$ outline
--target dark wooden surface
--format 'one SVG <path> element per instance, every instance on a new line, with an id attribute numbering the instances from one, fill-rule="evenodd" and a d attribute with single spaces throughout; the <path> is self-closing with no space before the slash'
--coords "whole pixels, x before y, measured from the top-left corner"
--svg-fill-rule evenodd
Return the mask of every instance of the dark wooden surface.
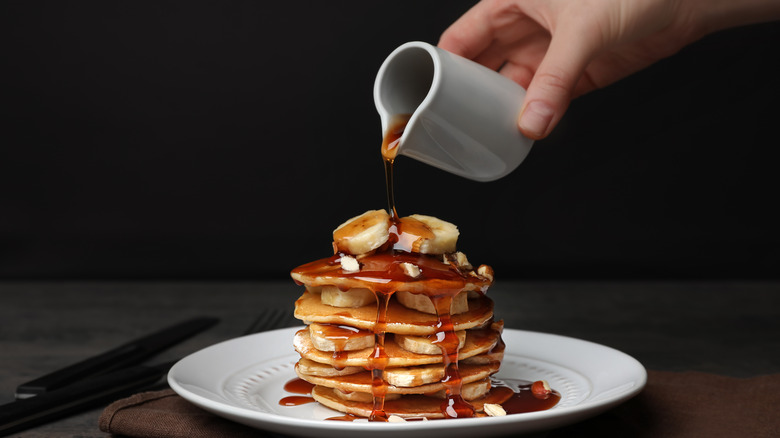
<path id="1" fill-rule="evenodd" d="M 734 376 L 751 376 L 780 372 L 780 282 L 498 282 L 489 293 L 497 303 L 496 316 L 505 320 L 507 327 L 567 335 L 611 346 L 634 356 L 649 369 L 678 371 L 695 370 Z M 302 289 L 290 281 L 265 283 L 179 282 L 67 282 L 60 283 L 4 282 L 0 286 L 0 403 L 11 402 L 16 384 L 109 349 L 136 337 L 191 316 L 209 315 L 221 318 L 220 324 L 160 355 L 159 360 L 173 359 L 220 341 L 241 335 L 263 307 L 291 308 Z M 101 407 L 81 414 L 15 435 L 26 437 L 106 437 L 96 426 Z M 286 323 L 294 326 L 297 322 L 291 318 Z"/>

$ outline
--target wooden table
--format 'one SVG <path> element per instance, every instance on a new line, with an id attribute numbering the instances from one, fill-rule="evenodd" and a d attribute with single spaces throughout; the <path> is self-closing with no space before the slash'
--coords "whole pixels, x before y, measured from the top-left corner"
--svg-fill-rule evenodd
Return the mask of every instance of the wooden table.
<path id="1" fill-rule="evenodd" d="M 743 377 L 780 372 L 780 282 L 499 282 L 488 293 L 496 302 L 496 317 L 505 319 L 506 327 L 565 335 L 600 343 L 623 351 L 635 357 L 649 369 L 674 371 L 693 370 Z M 0 282 L 0 403 L 12 402 L 15 386 L 22 382 L 104 351 L 142 335 L 189 317 L 204 315 L 220 317 L 221 323 L 160 355 L 158 360 L 171 360 L 223 340 L 241 335 L 262 307 L 290 308 L 303 289 L 290 281 L 280 280 L 268 282 Z M 101 407 L 87 412 L 15 435 L 34 438 L 55 436 L 106 437 L 96 426 Z M 286 326 L 299 324 L 291 316 Z"/>

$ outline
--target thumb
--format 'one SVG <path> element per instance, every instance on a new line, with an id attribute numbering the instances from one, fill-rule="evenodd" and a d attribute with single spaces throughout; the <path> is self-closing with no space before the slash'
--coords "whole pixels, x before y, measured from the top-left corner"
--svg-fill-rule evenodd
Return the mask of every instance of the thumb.
<path id="1" fill-rule="evenodd" d="M 574 88 L 582 75 L 592 55 L 595 51 L 595 44 L 588 44 L 581 32 L 578 36 L 571 27 L 569 30 L 554 34 L 550 42 L 547 52 L 538 67 L 527 89 L 518 120 L 518 126 L 521 132 L 527 137 L 535 140 L 546 138 L 560 120 L 568 107 L 573 95 Z"/>

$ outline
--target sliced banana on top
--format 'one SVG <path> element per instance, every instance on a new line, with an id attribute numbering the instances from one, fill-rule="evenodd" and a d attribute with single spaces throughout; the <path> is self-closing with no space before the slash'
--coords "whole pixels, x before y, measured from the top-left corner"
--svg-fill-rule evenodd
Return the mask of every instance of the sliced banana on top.
<path id="1" fill-rule="evenodd" d="M 394 294 L 397 300 L 405 307 L 429 314 L 438 314 L 431 298 L 424 294 L 417 294 L 403 291 L 399 291 Z M 468 292 L 462 292 L 452 298 L 450 309 L 450 315 L 457 315 L 468 311 Z"/>
<path id="2" fill-rule="evenodd" d="M 385 209 L 379 210 L 369 210 L 344 222 L 333 231 L 333 243 L 336 251 L 354 255 L 360 255 L 369 253 L 381 247 L 390 239 L 390 234 L 392 219 Z M 415 241 L 409 250 L 423 254 L 438 255 L 455 252 L 459 231 L 456 225 L 432 216 L 415 214 L 402 219 L 412 219 L 416 227 L 422 226 L 426 232 Z"/>
<path id="3" fill-rule="evenodd" d="M 329 285 L 321 287 L 321 299 L 322 303 L 328 305 L 336 307 L 351 308 L 361 307 L 368 304 L 376 304 L 376 296 L 371 290 L 364 288 L 352 288 L 342 292 L 338 287 Z"/>
<path id="4" fill-rule="evenodd" d="M 439 219 L 435 217 L 417 214 L 409 215 L 409 217 L 417 220 L 426 225 L 433 233 L 434 238 L 424 238 L 420 243 L 419 248 L 419 252 L 423 254 L 434 254 L 438 255 L 456 251 L 456 246 L 459 233 L 457 226 L 449 222 Z"/>
<path id="5" fill-rule="evenodd" d="M 391 216 L 383 209 L 381 210 L 371 210 L 350 219 L 338 226 L 333 233 L 334 246 L 339 251 L 354 255 L 359 255 L 368 253 L 378 248 L 387 242 L 389 238 L 389 230 L 391 222 Z"/>

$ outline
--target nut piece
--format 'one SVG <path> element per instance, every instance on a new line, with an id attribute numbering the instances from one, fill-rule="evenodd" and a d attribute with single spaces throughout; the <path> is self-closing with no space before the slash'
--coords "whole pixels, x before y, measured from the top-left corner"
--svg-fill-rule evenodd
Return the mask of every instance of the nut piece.
<path id="1" fill-rule="evenodd" d="M 532 383 L 531 389 L 533 396 L 539 399 L 545 399 L 549 398 L 549 397 L 552 392 L 551 388 L 546 380 L 539 380 Z"/>
<path id="2" fill-rule="evenodd" d="M 420 268 L 418 266 L 408 262 L 403 262 L 400 266 L 406 275 L 413 278 L 416 278 L 420 276 L 421 272 Z"/>
<path id="3" fill-rule="evenodd" d="M 483 406 L 484 411 L 487 415 L 492 417 L 501 416 L 507 416 L 506 412 L 502 406 L 498 404 L 486 403 Z"/>
<path id="4" fill-rule="evenodd" d="M 395 415 L 390 415 L 387 419 L 388 422 L 393 423 L 400 423 L 405 422 L 407 421 L 403 418 L 399 416 Z"/>
<path id="5" fill-rule="evenodd" d="M 359 263 L 356 258 L 348 255 L 343 255 L 340 259 L 341 267 L 344 271 L 349 272 L 360 272 L 360 267 Z"/>
<path id="6" fill-rule="evenodd" d="M 458 251 L 453 253 L 447 253 L 443 254 L 442 259 L 443 264 L 454 264 L 457 268 L 462 269 L 468 271 L 473 269 L 473 267 L 468 260 L 466 256 L 463 252 Z"/>
<path id="7" fill-rule="evenodd" d="M 463 252 L 458 251 L 454 255 L 457 266 L 460 268 L 468 270 L 473 268 L 471 264 L 469 262 L 466 256 Z"/>
<path id="8" fill-rule="evenodd" d="M 483 264 L 478 267 L 477 272 L 478 275 L 487 278 L 491 283 L 494 279 L 494 273 L 493 269 L 489 266 Z"/>

